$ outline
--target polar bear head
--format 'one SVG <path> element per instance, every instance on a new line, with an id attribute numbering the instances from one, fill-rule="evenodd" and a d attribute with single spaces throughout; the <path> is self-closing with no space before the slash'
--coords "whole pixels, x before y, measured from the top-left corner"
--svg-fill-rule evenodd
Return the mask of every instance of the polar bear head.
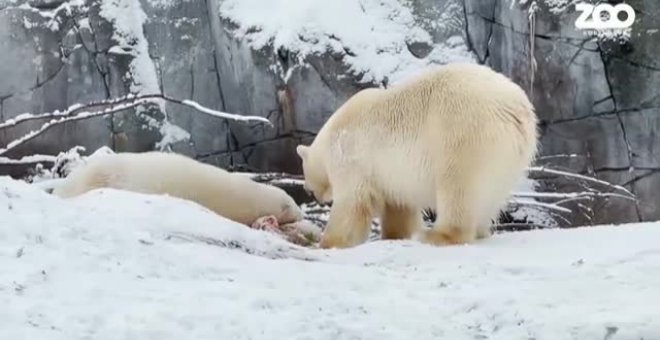
<path id="1" fill-rule="evenodd" d="M 316 153 L 312 152 L 309 146 L 299 145 L 296 150 L 302 161 L 303 173 L 305 180 L 304 186 L 307 191 L 312 193 L 317 201 L 324 203 L 330 203 L 332 200 L 332 188 L 329 181 L 327 172 L 322 160 Z"/>

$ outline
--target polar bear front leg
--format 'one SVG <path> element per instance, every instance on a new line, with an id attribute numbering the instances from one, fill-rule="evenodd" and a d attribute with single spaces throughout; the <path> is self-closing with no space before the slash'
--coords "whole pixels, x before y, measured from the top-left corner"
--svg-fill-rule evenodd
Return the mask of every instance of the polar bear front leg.
<path id="1" fill-rule="evenodd" d="M 408 239 L 412 237 L 414 233 L 420 230 L 423 223 L 421 210 L 396 204 L 387 203 L 385 206 L 383 214 L 381 218 L 381 239 Z"/>
<path id="2" fill-rule="evenodd" d="M 334 200 L 331 210 L 328 222 L 320 244 L 320 248 L 348 248 L 363 243 L 368 239 L 373 212 L 368 203 L 362 202 L 356 199 L 344 199 Z"/>

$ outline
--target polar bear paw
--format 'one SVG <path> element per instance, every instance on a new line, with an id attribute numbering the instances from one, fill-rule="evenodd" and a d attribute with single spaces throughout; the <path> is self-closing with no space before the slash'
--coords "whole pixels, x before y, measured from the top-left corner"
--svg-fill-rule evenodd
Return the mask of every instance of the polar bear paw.
<path id="1" fill-rule="evenodd" d="M 476 239 L 476 234 L 468 229 L 457 226 L 445 226 L 441 227 L 435 227 L 431 229 L 425 230 L 418 234 L 415 239 L 423 243 L 439 246 L 457 245 L 470 243 Z"/>

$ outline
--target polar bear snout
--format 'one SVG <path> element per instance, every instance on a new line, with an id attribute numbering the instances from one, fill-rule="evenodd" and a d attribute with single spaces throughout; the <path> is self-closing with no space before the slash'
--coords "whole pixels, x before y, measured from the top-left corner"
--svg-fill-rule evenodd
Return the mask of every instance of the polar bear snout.
<path id="1" fill-rule="evenodd" d="M 317 203 L 324 205 L 332 205 L 332 195 L 333 194 L 329 193 L 329 190 L 325 190 L 321 192 L 317 191 L 313 192 L 313 196 Z"/>
<path id="2" fill-rule="evenodd" d="M 307 180 L 303 188 L 307 195 L 313 199 L 316 203 L 324 205 L 332 205 L 332 193 L 328 186 L 321 190 L 317 189 L 311 189 L 308 181 Z"/>

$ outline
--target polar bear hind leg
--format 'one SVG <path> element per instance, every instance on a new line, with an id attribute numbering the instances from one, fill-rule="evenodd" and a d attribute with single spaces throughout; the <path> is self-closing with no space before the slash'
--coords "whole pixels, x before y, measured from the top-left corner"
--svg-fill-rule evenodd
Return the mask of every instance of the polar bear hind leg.
<path id="1" fill-rule="evenodd" d="M 422 214 L 420 210 L 415 208 L 409 207 L 399 204 L 386 203 L 381 219 L 381 239 L 408 239 L 412 237 L 414 233 L 420 230 L 423 223 Z"/>
<path id="2" fill-rule="evenodd" d="M 500 212 L 505 206 L 517 181 L 524 172 L 528 157 L 526 153 L 521 154 L 513 150 L 505 140 L 494 138 L 489 142 L 490 148 L 482 147 L 486 152 L 478 152 L 478 145 L 472 148 L 457 150 L 451 154 L 473 154 L 473 159 L 451 160 L 453 165 L 444 170 L 439 167 L 438 178 L 442 179 L 436 189 L 436 205 L 437 217 L 433 228 L 425 233 L 422 240 L 435 245 L 447 245 L 469 243 L 477 239 L 489 237 L 492 224 L 499 216 Z"/>
<path id="3" fill-rule="evenodd" d="M 468 243 L 472 241 L 476 238 L 478 224 L 476 206 L 474 196 L 463 186 L 447 183 L 436 189 L 436 220 L 433 226 L 430 230 L 425 230 L 422 241 L 435 245 L 450 245 Z"/>

